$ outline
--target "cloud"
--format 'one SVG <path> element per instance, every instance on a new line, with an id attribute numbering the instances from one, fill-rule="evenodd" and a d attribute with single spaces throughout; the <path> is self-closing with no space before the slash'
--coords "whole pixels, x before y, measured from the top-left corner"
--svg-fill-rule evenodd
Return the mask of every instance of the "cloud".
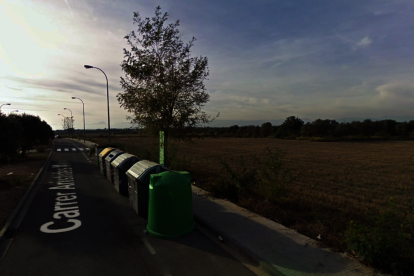
<path id="1" fill-rule="evenodd" d="M 364 48 L 372 44 L 373 41 L 372 40 L 369 36 L 366 36 L 359 40 L 355 42 L 354 40 L 350 39 L 343 35 L 336 34 L 336 37 L 347 44 L 350 45 L 353 50 L 359 49 L 360 48 Z"/>
<path id="2" fill-rule="evenodd" d="M 383 106 L 396 107 L 396 108 L 406 106 L 411 106 L 414 102 L 414 83 L 408 82 L 394 82 L 392 83 L 385 84 L 377 87 L 376 90 L 378 94 L 375 100 L 377 103 Z"/>
<path id="3" fill-rule="evenodd" d="M 67 5 L 70 11 L 72 18 L 73 20 L 74 18 L 73 13 L 68 1 L 69 0 L 64 0 L 64 1 Z"/>
<path id="4" fill-rule="evenodd" d="M 369 46 L 372 42 L 372 40 L 367 36 L 363 38 L 358 42 L 356 44 L 357 46 L 363 48 Z"/>
<path id="5" fill-rule="evenodd" d="M 13 84 L 17 84 L 20 88 L 13 88 L 9 86 L 5 85 L 7 88 L 15 90 L 22 90 L 22 88 L 33 88 L 37 89 L 50 90 L 54 92 L 76 92 L 81 91 L 87 93 L 98 95 L 104 95 L 103 90 L 106 90 L 106 82 L 92 77 L 90 78 L 85 78 L 83 74 L 82 77 L 78 77 L 72 76 L 69 78 L 61 79 L 57 80 L 53 79 L 36 79 L 20 77 L 10 76 L 0 77 L 2 79 Z M 120 90 L 119 86 L 115 85 L 109 85 L 109 89 L 111 92 Z"/>

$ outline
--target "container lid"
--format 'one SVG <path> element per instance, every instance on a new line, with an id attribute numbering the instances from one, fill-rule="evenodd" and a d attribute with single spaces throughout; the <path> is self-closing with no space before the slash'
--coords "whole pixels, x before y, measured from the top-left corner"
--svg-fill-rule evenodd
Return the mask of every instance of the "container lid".
<path id="1" fill-rule="evenodd" d="M 112 151 L 105 157 L 105 160 L 110 162 L 116 158 L 118 156 L 124 153 L 123 151 L 117 149 Z"/>
<path id="2" fill-rule="evenodd" d="M 109 148 L 105 148 L 99 155 L 101 157 L 106 157 L 111 151 L 115 150 L 115 148 L 107 147 Z"/>
<path id="3" fill-rule="evenodd" d="M 155 173 L 158 173 L 162 171 L 168 170 L 167 168 L 161 165 L 151 161 L 147 160 L 143 160 L 134 164 L 126 173 L 129 176 L 135 179 L 140 179 L 145 177 L 147 173 L 149 173 L 153 168 L 158 169 Z"/>
<path id="4" fill-rule="evenodd" d="M 113 165 L 111 166 L 117 167 L 124 161 L 135 156 L 135 155 L 129 153 L 125 153 L 123 154 L 118 156 L 113 160 L 111 164 Z"/>

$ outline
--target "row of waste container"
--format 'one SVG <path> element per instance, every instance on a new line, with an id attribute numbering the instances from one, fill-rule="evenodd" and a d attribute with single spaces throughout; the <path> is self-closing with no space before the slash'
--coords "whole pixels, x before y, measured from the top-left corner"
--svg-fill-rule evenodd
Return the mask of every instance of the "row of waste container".
<path id="1" fill-rule="evenodd" d="M 96 147 L 97 163 L 102 174 L 111 182 L 118 193 L 129 197 L 130 204 L 137 214 L 149 221 L 146 228 L 150 235 L 161 238 L 172 238 L 182 236 L 189 233 L 194 229 L 195 223 L 193 218 L 192 203 L 191 181 L 190 174 L 186 172 L 171 171 L 164 166 L 148 160 L 143 160 L 139 157 L 119 150 L 111 147 L 105 148 Z"/>

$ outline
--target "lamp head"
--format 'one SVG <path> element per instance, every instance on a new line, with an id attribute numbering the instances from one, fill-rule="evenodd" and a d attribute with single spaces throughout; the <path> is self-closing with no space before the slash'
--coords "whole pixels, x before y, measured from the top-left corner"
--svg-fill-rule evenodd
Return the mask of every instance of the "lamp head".
<path id="1" fill-rule="evenodd" d="M 10 103 L 6 103 L 5 105 L 12 105 Z"/>
<path id="2" fill-rule="evenodd" d="M 64 110 L 67 110 L 67 108 L 64 108 Z"/>
<path id="3" fill-rule="evenodd" d="M 77 97 L 72 97 L 72 99 L 77 99 Z"/>
<path id="4" fill-rule="evenodd" d="M 89 65 L 84 65 L 84 68 L 88 69 L 93 68 L 95 68 L 93 66 Z"/>

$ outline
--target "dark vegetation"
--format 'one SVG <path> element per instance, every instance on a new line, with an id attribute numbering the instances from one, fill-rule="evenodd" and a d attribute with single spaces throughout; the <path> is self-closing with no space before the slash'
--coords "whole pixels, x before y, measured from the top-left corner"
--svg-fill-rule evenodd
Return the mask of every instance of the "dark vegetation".
<path id="1" fill-rule="evenodd" d="M 6 162 L 15 161 L 18 157 L 20 152 L 20 157 L 25 157 L 27 151 L 37 148 L 39 152 L 44 151 L 44 146 L 49 145 L 54 136 L 51 126 L 37 116 L 30 115 L 25 113 L 20 115 L 12 114 L 7 116 L 0 112 L 0 161 L 4 163 Z"/>
<path id="2" fill-rule="evenodd" d="M 370 140 L 393 139 L 414 139 L 414 120 L 407 122 L 397 122 L 394 120 L 388 120 L 374 121 L 367 119 L 362 122 L 358 121 L 338 123 L 337 121 L 328 119 L 318 119 L 312 122 L 304 123 L 300 118 L 293 116 L 289 116 L 280 126 L 274 126 L 269 122 L 264 123 L 260 126 L 240 126 L 236 125 L 226 128 L 215 128 L 211 127 L 201 128 L 194 132 L 194 136 L 207 137 L 227 137 L 250 138 L 262 138 L 269 137 L 281 139 L 300 139 L 316 141 L 351 141 Z"/>

